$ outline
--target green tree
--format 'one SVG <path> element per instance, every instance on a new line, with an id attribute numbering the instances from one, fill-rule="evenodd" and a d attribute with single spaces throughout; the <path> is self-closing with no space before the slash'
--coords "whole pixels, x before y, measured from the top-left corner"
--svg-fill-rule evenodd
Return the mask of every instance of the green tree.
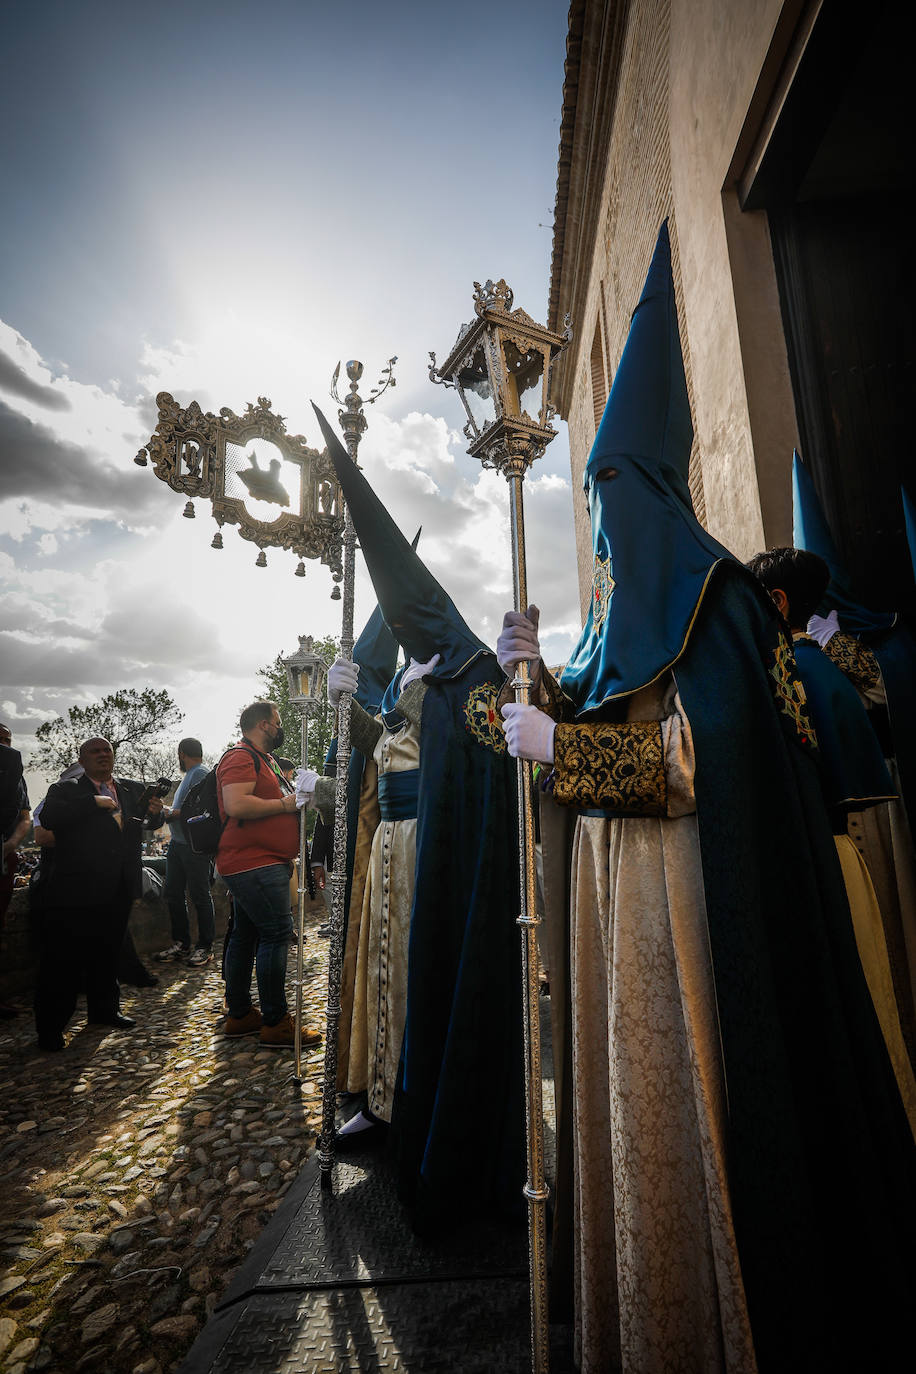
<path id="1" fill-rule="evenodd" d="M 65 715 L 43 723 L 36 731 L 37 747 L 30 761 L 31 767 L 49 774 L 58 773 L 77 760 L 80 743 L 89 738 L 100 737 L 109 740 L 115 752 L 117 771 L 122 775 L 134 777 L 146 782 L 157 779 L 170 743 L 166 737 L 184 717 L 168 691 L 148 688 L 142 691 L 127 689 L 105 696 L 96 704 L 86 707 L 72 706 Z M 173 744 L 170 754 L 175 757 Z"/>
<path id="2" fill-rule="evenodd" d="M 276 702 L 284 731 L 284 744 L 279 753 L 300 763 L 301 753 L 301 729 L 299 712 L 290 702 L 288 681 L 282 655 L 278 654 L 274 661 L 258 670 L 259 683 L 257 689 L 258 697 Z M 320 702 L 312 708 L 309 721 L 308 765 L 319 772 L 323 769 L 325 756 L 332 737 L 335 716 L 328 704 L 326 694 L 323 689 Z M 322 657 L 329 668 L 339 653 L 339 640 L 333 637 L 313 640 L 313 650 Z"/>

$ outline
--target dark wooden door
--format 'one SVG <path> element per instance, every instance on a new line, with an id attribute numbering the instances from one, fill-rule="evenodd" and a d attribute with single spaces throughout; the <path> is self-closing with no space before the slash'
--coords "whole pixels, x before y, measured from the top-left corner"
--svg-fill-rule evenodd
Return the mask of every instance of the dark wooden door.
<path id="1" fill-rule="evenodd" d="M 860 598 L 874 608 L 916 609 L 916 592 L 905 534 L 900 493 L 901 481 L 916 491 L 914 344 L 911 238 L 898 196 L 879 194 L 798 203 L 769 212 L 802 446 L 829 523 Z"/>
<path id="2" fill-rule="evenodd" d="M 802 447 L 838 547 L 851 574 L 856 595 L 872 608 L 916 611 L 916 587 L 905 537 L 900 491 L 901 481 L 916 495 L 916 458 L 913 439 L 914 382 L 912 74 L 901 5 L 877 0 L 867 8 L 841 0 L 821 7 L 744 208 L 767 209 Z"/>

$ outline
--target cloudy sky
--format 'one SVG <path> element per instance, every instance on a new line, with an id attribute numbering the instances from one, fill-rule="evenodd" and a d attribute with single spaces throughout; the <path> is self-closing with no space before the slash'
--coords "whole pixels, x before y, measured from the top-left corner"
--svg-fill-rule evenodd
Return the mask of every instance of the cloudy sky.
<path id="1" fill-rule="evenodd" d="M 479 634 L 492 643 L 511 595 L 506 484 L 466 455 L 458 399 L 427 380 L 427 350 L 445 355 L 471 311 L 472 282 L 505 276 L 525 310 L 545 319 L 567 12 L 564 0 L 467 0 L 455 7 L 403 0 L 331 6 L 311 0 L 165 0 L 153 7 L 115 0 L 10 0 L 4 8 L 0 84 L 4 251 L 0 263 L 0 713 L 26 754 L 39 723 L 121 687 L 166 687 L 186 714 L 182 727 L 215 752 L 232 736 L 239 709 L 255 694 L 257 667 L 296 647 L 297 634 L 340 630 L 328 570 L 312 562 L 303 582 L 289 553 L 269 552 L 267 569 L 254 568 L 256 549 L 227 527 L 221 554 L 209 548 L 215 527 L 203 501 L 193 522 L 181 518 L 183 499 L 131 460 L 155 427 L 158 391 L 217 410 L 269 396 L 290 430 L 320 445 L 309 399 L 335 415 L 328 391 L 336 361 L 358 356 L 366 364 L 364 395 L 394 353 L 398 386 L 371 409 L 359 461 L 394 517 L 408 534 L 423 524 L 422 555 Z M 542 611 L 546 654 L 561 659 L 578 633 L 567 444 L 562 430 L 527 484 L 529 582 Z M 356 631 L 375 603 L 361 568 L 357 578 Z"/>

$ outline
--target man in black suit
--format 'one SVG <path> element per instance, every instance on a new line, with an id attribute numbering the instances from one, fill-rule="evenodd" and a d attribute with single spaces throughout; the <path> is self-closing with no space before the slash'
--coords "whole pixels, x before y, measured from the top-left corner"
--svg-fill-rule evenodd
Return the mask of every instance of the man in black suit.
<path id="1" fill-rule="evenodd" d="M 11 731 L 6 724 L 0 723 L 0 841 L 2 845 L 0 852 L 0 927 L 3 921 L 12 896 L 14 880 L 18 865 L 18 847 L 28 830 L 30 822 L 29 800 L 23 776 L 23 767 L 20 753 L 11 747 Z M 7 1019 L 17 1015 L 16 1008 L 0 1002 L 0 1018 Z"/>
<path id="2" fill-rule="evenodd" d="M 55 834 L 55 859 L 48 886 L 41 926 L 41 953 L 34 1005 L 39 1048 L 52 1051 L 64 1049 L 63 1030 L 73 1013 L 81 981 L 86 988 L 88 1022 L 130 1029 L 136 1022 L 120 1014 L 117 963 L 133 900 L 141 893 L 141 828 L 157 828 L 162 822 L 162 799 L 153 796 L 142 818 L 139 811 L 143 783 L 113 777 L 114 750 L 106 739 L 94 738 L 83 743 L 78 754 L 85 774 L 77 779 L 51 785 L 42 810 L 42 824 Z"/>

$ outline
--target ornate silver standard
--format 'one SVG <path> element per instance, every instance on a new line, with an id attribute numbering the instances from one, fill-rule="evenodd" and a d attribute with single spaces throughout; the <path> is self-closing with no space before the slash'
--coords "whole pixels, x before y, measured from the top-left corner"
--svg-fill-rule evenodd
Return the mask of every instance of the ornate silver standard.
<path id="1" fill-rule="evenodd" d="M 526 471 L 556 434 L 550 423 L 553 411 L 548 401 L 550 364 L 570 338 L 549 332 L 520 309 L 512 310 L 513 294 L 504 281 L 473 284 L 476 320 L 463 326 L 455 344 L 441 367 L 431 352 L 430 380 L 456 389 L 469 419 L 463 431 L 470 442 L 468 453 L 503 474 L 509 483 L 511 546 L 515 610 L 524 612 L 528 605 L 524 526 L 523 483 Z M 533 770 L 529 761 L 517 761 L 519 808 L 518 824 L 521 949 L 525 1057 L 528 1177 L 523 1190 L 529 1204 L 529 1256 L 532 1368 L 536 1374 L 548 1374 L 549 1338 L 546 1247 L 546 1205 L 548 1190 L 545 1180 L 537 929 Z M 520 663 L 513 684 L 517 703 L 530 703 L 530 665 Z"/>
<path id="2" fill-rule="evenodd" d="M 144 468 L 152 461 L 154 473 L 174 490 L 191 498 L 208 498 L 218 527 L 210 547 L 223 549 L 222 525 L 237 524 L 241 537 L 258 545 L 257 568 L 266 567 L 265 547 L 289 549 L 300 557 L 294 575 L 306 576 L 304 560 L 317 558 L 330 567 L 335 584 L 341 580 L 341 537 L 344 523 L 342 495 L 328 454 L 309 447 L 302 435 L 287 435 L 284 417 L 273 413 L 270 400 L 262 396 L 240 416 L 224 406 L 218 416 L 202 410 L 195 400 L 182 407 L 167 391 L 156 395 L 159 414 L 156 430 L 134 458 L 135 464 Z M 182 515 L 195 519 L 193 499 L 188 499 Z"/>
<path id="3" fill-rule="evenodd" d="M 313 652 L 312 636 L 299 636 L 299 649 L 282 661 L 287 673 L 290 703 L 299 711 L 301 731 L 301 761 L 303 767 L 308 768 L 308 733 L 311 710 L 319 702 L 327 665 L 321 657 Z M 301 1050 L 304 977 L 305 911 L 306 894 L 313 900 L 316 894 L 310 866 L 306 828 L 307 824 L 307 810 L 303 806 L 300 810 L 300 844 L 298 886 L 297 964 L 294 1027 L 294 1082 L 302 1083 Z"/>
<path id="4" fill-rule="evenodd" d="M 155 432 L 133 461 L 144 468 L 152 460 L 155 475 L 188 498 L 183 513 L 186 518 L 196 518 L 192 497 L 209 498 L 218 527 L 210 547 L 223 549 L 222 524 L 238 524 L 241 536 L 259 546 L 255 567 L 266 567 L 265 546 L 292 550 L 300 558 L 294 575 L 305 578 L 305 559 L 318 558 L 330 567 L 335 585 L 331 599 L 340 599 L 342 533 L 345 525 L 342 494 L 327 453 L 310 448 L 302 436 L 287 435 L 284 418 L 273 413 L 269 399 L 262 397 L 240 417 L 224 406 L 218 416 L 202 410 L 196 400 L 182 407 L 167 391 L 158 395 L 159 420 Z M 311 640 L 300 639 L 300 650 L 285 661 L 290 680 L 291 700 L 301 713 L 303 764 L 307 761 L 308 713 L 320 694 L 324 662 L 311 652 Z M 305 890 L 313 894 L 303 808 L 300 824 L 299 886 L 299 928 L 296 1000 L 295 1077 L 301 1082 L 301 1039 Z"/>
<path id="5" fill-rule="evenodd" d="M 345 912 L 347 833 L 347 788 L 350 754 L 350 693 L 341 693 L 337 716 L 337 751 L 333 851 L 335 860 L 331 876 L 332 903 L 328 979 L 322 1121 L 318 1152 L 322 1189 L 332 1187 L 334 1155 L 334 1122 L 336 1110 L 338 1043 Z M 331 394 L 341 407 L 338 414 L 349 456 L 356 464 L 359 442 L 367 426 L 363 405 L 374 403 L 389 387 L 396 384 L 392 371 L 397 358 L 391 357 L 378 384 L 364 401 L 357 389 L 364 365 L 357 360 L 348 361 L 345 366 L 350 385 L 345 398 L 338 396 L 339 362 L 333 377 Z M 353 652 L 355 533 L 349 510 L 345 508 L 343 536 L 343 595 L 340 655 L 350 661 Z"/>

